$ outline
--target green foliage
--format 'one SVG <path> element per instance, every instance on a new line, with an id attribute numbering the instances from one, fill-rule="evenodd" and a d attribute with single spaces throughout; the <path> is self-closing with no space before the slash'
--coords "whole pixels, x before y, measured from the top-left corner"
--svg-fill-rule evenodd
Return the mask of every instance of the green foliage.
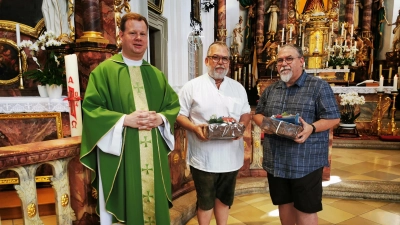
<path id="1" fill-rule="evenodd" d="M 57 56 L 54 51 L 50 51 L 48 55 L 47 59 L 42 68 L 38 68 L 33 70 L 27 71 L 23 74 L 25 76 L 43 85 L 49 84 L 50 85 L 55 84 L 57 85 L 66 84 L 66 77 L 64 67 L 63 68 L 64 62 L 64 58 L 60 56 Z"/>

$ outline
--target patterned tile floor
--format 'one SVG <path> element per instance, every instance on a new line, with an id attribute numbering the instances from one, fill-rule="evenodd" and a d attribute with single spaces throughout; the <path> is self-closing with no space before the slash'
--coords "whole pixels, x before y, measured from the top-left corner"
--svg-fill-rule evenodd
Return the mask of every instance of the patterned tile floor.
<path id="1" fill-rule="evenodd" d="M 347 149 L 341 148 L 334 148 L 332 152 L 332 168 L 331 172 L 332 180 L 365 180 L 388 181 L 400 181 L 400 151 L 392 150 Z M 400 202 L 393 202 L 362 200 L 354 200 L 323 197 L 323 211 L 318 213 L 319 221 L 319 225 L 331 225 L 335 224 L 344 225 L 395 225 L 400 224 Z M 280 224 L 277 207 L 272 205 L 269 194 L 251 194 L 245 195 L 237 196 L 231 209 L 228 224 L 233 225 L 276 225 Z M 15 220 L 5 220 L 1 221 L 0 225 L 23 225 L 21 218 Z M 44 225 L 55 225 L 56 221 L 55 216 L 47 216 L 42 218 Z M 197 218 L 193 217 L 186 225 L 198 225 Z M 214 218 L 211 223 L 212 225 L 216 224 Z"/>
<path id="2" fill-rule="evenodd" d="M 355 180 L 400 181 L 400 151 L 392 150 L 347 149 L 341 148 L 334 148 L 332 152 L 332 168 L 331 172 L 332 180 Z M 318 224 L 323 225 L 395 225 L 400 224 L 400 202 L 393 202 L 362 200 L 354 200 L 323 197 L 323 211 L 318 213 L 319 220 Z M 277 207 L 272 204 L 269 194 L 253 194 L 237 196 L 231 209 L 228 221 L 229 225 L 276 225 L 280 224 L 279 215 Z M 186 225 L 198 225 L 197 218 L 193 217 Z M 214 218 L 211 222 L 212 225 L 216 224 Z"/>

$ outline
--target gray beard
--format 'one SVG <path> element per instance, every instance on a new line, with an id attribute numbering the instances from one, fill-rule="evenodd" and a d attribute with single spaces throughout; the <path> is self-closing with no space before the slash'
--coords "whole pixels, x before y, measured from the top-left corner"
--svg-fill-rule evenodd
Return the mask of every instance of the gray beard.
<path id="1" fill-rule="evenodd" d="M 280 76 L 281 80 L 285 82 L 285 83 L 288 82 L 292 77 L 293 73 L 291 70 L 289 71 L 284 74 L 280 74 Z"/>
<path id="2" fill-rule="evenodd" d="M 228 69 L 225 69 L 222 73 L 218 73 L 216 70 L 216 68 L 213 70 L 211 70 L 211 67 L 208 67 L 208 73 L 212 78 L 217 79 L 223 79 L 226 75 L 228 73 Z"/>

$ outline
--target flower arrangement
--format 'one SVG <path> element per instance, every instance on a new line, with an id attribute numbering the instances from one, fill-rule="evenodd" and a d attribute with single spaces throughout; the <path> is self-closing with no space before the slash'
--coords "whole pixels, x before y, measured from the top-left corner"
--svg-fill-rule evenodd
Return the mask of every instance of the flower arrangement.
<path id="1" fill-rule="evenodd" d="M 340 105 L 342 106 L 341 117 L 341 122 L 347 124 L 353 124 L 355 120 L 359 117 L 360 113 L 361 112 L 359 112 L 355 114 L 355 109 L 357 105 L 361 105 L 365 104 L 365 100 L 364 96 L 359 96 L 357 92 L 350 92 L 343 94 L 339 94 L 340 98 Z"/>
<path id="2" fill-rule="evenodd" d="M 53 31 L 47 31 L 39 37 L 37 41 L 33 43 L 32 41 L 28 40 L 23 40 L 18 47 L 23 48 L 29 48 L 31 57 L 38 67 L 37 69 L 26 71 L 23 75 L 43 85 L 53 85 L 51 84 L 60 85 L 66 83 L 66 77 L 64 68 L 63 57 L 57 54 L 52 50 L 46 52 L 47 56 L 47 59 L 43 65 L 40 64 L 37 58 L 40 50 L 46 51 L 46 48 L 53 46 L 60 46 L 61 42 L 57 41 L 56 36 Z"/>

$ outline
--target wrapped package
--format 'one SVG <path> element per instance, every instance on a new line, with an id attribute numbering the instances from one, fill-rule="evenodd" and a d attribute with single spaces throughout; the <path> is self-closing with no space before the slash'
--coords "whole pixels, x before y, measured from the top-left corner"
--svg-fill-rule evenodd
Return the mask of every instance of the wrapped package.
<path id="1" fill-rule="evenodd" d="M 234 138 L 243 136 L 245 128 L 245 126 L 239 123 L 212 123 L 207 126 L 203 126 L 203 132 L 208 139 L 232 139 Z"/>
<path id="2" fill-rule="evenodd" d="M 261 129 L 271 131 L 280 136 L 294 140 L 295 139 L 296 139 L 297 134 L 303 131 L 303 127 L 300 125 L 293 124 L 288 122 L 269 117 L 264 117 L 262 123 L 260 127 Z"/>

